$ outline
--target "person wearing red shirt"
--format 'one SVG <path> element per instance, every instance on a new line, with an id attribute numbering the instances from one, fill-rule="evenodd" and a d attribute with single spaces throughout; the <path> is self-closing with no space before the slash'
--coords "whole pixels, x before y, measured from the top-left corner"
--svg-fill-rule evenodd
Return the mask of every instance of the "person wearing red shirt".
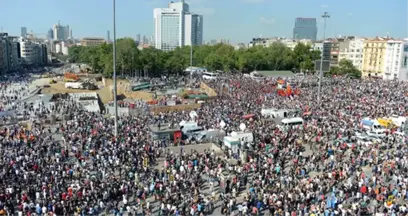
<path id="1" fill-rule="evenodd" d="M 363 185 L 360 190 L 360 191 L 363 195 L 367 193 L 367 187 L 364 185 Z"/>
<path id="2" fill-rule="evenodd" d="M 25 203 L 28 199 L 29 198 L 25 195 L 27 194 L 23 194 L 22 199 Z"/>
<path id="3" fill-rule="evenodd" d="M 67 195 L 64 191 L 62 194 L 62 199 L 65 200 L 66 200 L 67 196 Z"/>

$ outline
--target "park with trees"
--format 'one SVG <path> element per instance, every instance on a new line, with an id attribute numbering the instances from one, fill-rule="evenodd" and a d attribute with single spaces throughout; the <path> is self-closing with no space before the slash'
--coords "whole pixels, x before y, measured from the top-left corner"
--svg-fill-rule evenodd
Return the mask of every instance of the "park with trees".
<path id="1" fill-rule="evenodd" d="M 281 70 L 314 71 L 314 61 L 320 59 L 320 51 L 312 50 L 310 46 L 300 43 L 292 50 L 282 43 L 276 42 L 267 47 L 257 46 L 246 49 L 236 49 L 232 46 L 225 44 L 193 46 L 193 65 L 199 67 L 204 67 L 210 70 L 219 70 L 227 72 L 242 72 L 246 73 L 256 70 Z M 190 66 L 190 47 L 188 46 L 177 48 L 172 51 L 163 51 L 150 47 L 139 50 L 134 40 L 130 38 L 122 38 L 117 40 L 116 45 L 116 69 L 118 74 L 127 75 L 133 74 L 137 71 L 141 71 L 148 72 L 149 76 L 159 76 L 165 74 L 175 74 L 180 73 Z M 102 73 L 106 76 L 111 76 L 113 72 L 113 49 L 112 44 L 104 44 L 92 47 L 78 46 L 73 46 L 69 48 L 69 52 L 68 61 L 72 63 L 84 63 L 88 64 L 91 70 L 96 73 Z M 340 75 L 344 72 L 355 72 L 355 68 L 351 67 L 348 60 L 345 64 L 339 65 L 339 68 L 335 68 L 334 75 Z"/>

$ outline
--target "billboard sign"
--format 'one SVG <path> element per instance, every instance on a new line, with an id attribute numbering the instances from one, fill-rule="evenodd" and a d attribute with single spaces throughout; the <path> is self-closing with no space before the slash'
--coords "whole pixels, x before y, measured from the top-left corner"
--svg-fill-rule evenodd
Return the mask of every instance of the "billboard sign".
<path id="1" fill-rule="evenodd" d="M 330 60 L 323 60 L 323 62 L 322 66 L 323 72 L 329 72 L 330 70 Z M 316 60 L 315 63 L 315 71 L 320 71 L 321 61 L 322 60 Z"/>

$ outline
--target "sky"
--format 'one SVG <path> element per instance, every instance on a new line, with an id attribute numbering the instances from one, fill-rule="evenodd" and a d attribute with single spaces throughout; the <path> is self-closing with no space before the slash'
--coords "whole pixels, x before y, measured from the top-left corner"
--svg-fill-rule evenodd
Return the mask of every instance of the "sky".
<path id="1" fill-rule="evenodd" d="M 385 36 L 388 34 L 397 38 L 408 38 L 407 22 L 408 0 L 391 0 L 387 1 L 381 0 L 186 0 L 190 5 L 190 11 L 204 16 L 204 40 L 228 38 L 232 42 L 236 43 L 241 42 L 247 43 L 254 37 L 292 37 L 295 18 L 299 17 L 318 18 L 318 38 L 323 38 L 323 20 L 320 16 L 327 11 L 331 16 L 327 21 L 326 36 L 351 35 L 365 37 Z M 111 30 L 111 38 L 113 37 L 112 6 L 112 0 L 71 0 L 67 1 L 57 0 L 1 0 L 0 27 L 9 34 L 19 36 L 22 26 L 39 35 L 44 34 L 58 21 L 64 25 L 69 24 L 75 38 L 88 37 L 102 37 L 106 38 L 107 30 Z M 116 0 L 116 26 L 117 38 L 124 37 L 130 37 L 135 38 L 137 34 L 151 36 L 153 32 L 153 8 L 160 8 L 167 7 L 169 0 Z"/>

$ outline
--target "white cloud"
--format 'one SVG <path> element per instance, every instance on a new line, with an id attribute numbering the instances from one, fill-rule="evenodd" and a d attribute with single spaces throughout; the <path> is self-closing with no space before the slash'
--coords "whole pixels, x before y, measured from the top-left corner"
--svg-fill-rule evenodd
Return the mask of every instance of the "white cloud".
<path id="1" fill-rule="evenodd" d="M 264 17 L 260 17 L 260 22 L 267 25 L 271 25 L 275 23 L 275 19 L 273 18 L 268 19 Z"/>
<path id="2" fill-rule="evenodd" d="M 197 7 L 199 8 L 193 8 L 193 10 L 191 10 L 195 13 L 206 16 L 211 16 L 215 14 L 216 10 L 213 8 L 201 7 Z"/>
<path id="3" fill-rule="evenodd" d="M 250 3 L 262 3 L 266 1 L 264 0 L 243 0 L 243 2 Z"/>
<path id="4" fill-rule="evenodd" d="M 330 7 L 326 4 L 323 4 L 319 6 L 322 8 L 326 8 Z"/>

